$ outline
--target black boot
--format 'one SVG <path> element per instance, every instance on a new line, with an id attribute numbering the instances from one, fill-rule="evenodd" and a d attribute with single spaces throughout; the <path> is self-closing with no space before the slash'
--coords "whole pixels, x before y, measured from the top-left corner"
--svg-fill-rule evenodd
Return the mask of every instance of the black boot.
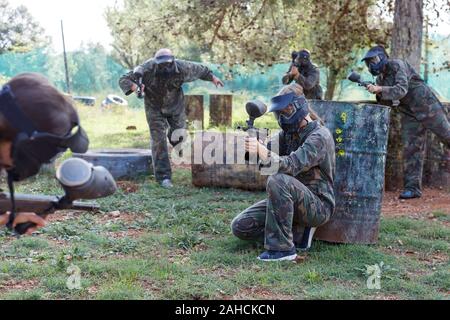
<path id="1" fill-rule="evenodd" d="M 305 227 L 301 243 L 297 246 L 298 249 L 302 251 L 307 251 L 311 248 L 313 236 L 316 230 L 316 228 L 314 227 Z"/>
<path id="2" fill-rule="evenodd" d="M 420 192 L 408 189 L 406 189 L 400 194 L 399 199 L 408 199 L 419 198 L 421 197 L 421 193 Z"/>

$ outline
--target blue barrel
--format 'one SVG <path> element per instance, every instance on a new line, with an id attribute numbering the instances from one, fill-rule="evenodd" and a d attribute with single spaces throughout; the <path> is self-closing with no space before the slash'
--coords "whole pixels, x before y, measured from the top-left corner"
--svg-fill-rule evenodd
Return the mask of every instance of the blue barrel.
<path id="1" fill-rule="evenodd" d="M 310 101 L 310 105 L 324 121 L 326 126 L 333 134 L 336 145 L 336 171 L 334 184 L 335 188 L 336 208 L 335 214 L 327 224 L 317 229 L 315 238 L 326 241 L 341 243 L 357 243 L 368 244 L 375 243 L 378 238 L 379 224 L 384 186 L 385 167 L 389 130 L 389 122 L 390 108 L 378 105 L 362 102 Z"/>

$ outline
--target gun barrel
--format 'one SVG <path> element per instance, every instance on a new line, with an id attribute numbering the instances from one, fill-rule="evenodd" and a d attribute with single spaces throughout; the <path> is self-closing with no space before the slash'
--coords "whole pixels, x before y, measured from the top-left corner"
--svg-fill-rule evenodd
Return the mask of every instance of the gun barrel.
<path id="1" fill-rule="evenodd" d="M 34 212 L 37 214 L 50 214 L 57 210 L 67 209 L 87 211 L 94 211 L 99 209 L 99 206 L 97 204 L 89 202 L 81 202 L 77 201 L 60 207 L 59 203 L 60 199 L 56 196 L 38 195 L 19 194 L 15 194 L 16 212 Z M 11 202 L 9 193 L 0 193 L 0 214 L 11 210 Z"/>

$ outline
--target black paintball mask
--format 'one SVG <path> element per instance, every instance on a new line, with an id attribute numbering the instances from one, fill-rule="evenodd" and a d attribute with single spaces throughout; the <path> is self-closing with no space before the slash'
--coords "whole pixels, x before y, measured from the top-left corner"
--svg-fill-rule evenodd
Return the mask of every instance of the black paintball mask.
<path id="1" fill-rule="evenodd" d="M 361 61 L 364 61 L 369 71 L 373 76 L 377 76 L 381 74 L 382 73 L 384 69 L 389 57 L 386 52 L 384 48 L 380 46 L 375 46 L 377 47 L 374 47 L 369 50 Z"/>
<path id="2" fill-rule="evenodd" d="M 168 56 L 161 56 L 156 58 L 156 64 L 157 62 L 156 71 L 156 75 L 157 75 L 164 78 L 172 76 L 175 72 L 176 71 L 175 60 L 174 56 L 166 55 Z"/>
<path id="3" fill-rule="evenodd" d="M 33 123 L 22 111 L 16 102 L 14 95 L 10 87 L 7 85 L 2 88 L 0 95 L 0 112 L 12 128 L 15 128 L 18 132 L 12 144 L 11 155 L 14 167 L 7 169 L 8 177 L 8 184 L 11 194 L 12 208 L 9 222 L 7 226 L 10 228 L 15 217 L 14 191 L 13 182 L 20 181 L 37 174 L 43 164 L 49 163 L 62 153 L 69 149 L 74 152 L 83 153 L 87 151 L 89 145 L 89 141 L 85 132 L 78 123 L 73 123 L 72 129 L 65 136 L 60 136 L 45 132 L 38 131 Z"/>
<path id="4" fill-rule="evenodd" d="M 311 62 L 310 59 L 310 53 L 308 50 L 304 49 L 304 50 L 299 51 L 296 56 L 294 61 L 294 65 L 298 68 L 309 66 Z"/>

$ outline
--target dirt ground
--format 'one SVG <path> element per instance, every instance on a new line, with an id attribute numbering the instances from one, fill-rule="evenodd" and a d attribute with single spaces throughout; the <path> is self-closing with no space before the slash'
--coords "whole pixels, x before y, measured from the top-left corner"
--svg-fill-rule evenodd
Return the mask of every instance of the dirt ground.
<path id="1" fill-rule="evenodd" d="M 450 214 L 450 192 L 445 190 L 433 189 L 424 189 L 422 197 L 417 199 L 403 200 L 398 199 L 399 192 L 386 192 L 384 195 L 382 207 L 382 216 L 411 216 L 428 214 L 429 215 L 435 212 Z"/>

